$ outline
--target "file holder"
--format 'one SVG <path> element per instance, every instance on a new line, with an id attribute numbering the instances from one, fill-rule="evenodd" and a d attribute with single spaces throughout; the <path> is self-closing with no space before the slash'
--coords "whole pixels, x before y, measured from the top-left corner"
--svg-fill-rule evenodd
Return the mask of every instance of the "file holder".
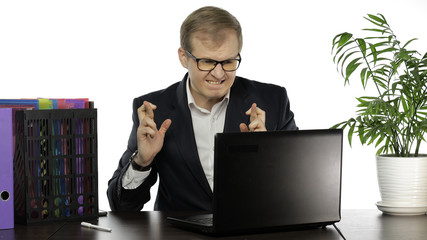
<path id="1" fill-rule="evenodd" d="M 97 109 L 56 109 L 54 110 L 31 110 L 17 111 L 15 117 L 16 141 L 14 159 L 14 184 L 15 222 L 24 224 L 64 220 L 75 220 L 94 219 L 98 217 L 98 187 L 97 164 Z"/>

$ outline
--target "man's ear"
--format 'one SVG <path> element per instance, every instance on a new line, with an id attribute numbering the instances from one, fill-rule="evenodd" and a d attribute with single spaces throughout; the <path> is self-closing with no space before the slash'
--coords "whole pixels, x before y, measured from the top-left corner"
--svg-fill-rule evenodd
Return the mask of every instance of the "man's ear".
<path id="1" fill-rule="evenodd" d="M 185 51 L 181 46 L 178 50 L 178 54 L 180 62 L 183 67 L 188 69 L 187 58 L 188 60 L 187 55 Z"/>

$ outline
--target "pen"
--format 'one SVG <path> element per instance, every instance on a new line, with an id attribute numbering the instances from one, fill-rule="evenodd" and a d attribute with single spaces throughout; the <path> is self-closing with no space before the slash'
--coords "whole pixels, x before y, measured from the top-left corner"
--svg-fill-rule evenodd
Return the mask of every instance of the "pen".
<path id="1" fill-rule="evenodd" d="M 112 230 L 111 228 L 103 227 L 96 225 L 91 224 L 86 222 L 81 222 L 81 226 L 82 226 L 95 229 L 104 231 L 111 232 Z"/>

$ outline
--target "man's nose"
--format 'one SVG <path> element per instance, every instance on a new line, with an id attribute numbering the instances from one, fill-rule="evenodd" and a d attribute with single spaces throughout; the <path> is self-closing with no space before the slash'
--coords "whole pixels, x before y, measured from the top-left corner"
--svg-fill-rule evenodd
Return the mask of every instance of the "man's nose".
<path id="1" fill-rule="evenodd" d="M 211 72 L 211 73 L 214 77 L 218 79 L 222 79 L 224 77 L 225 73 L 225 71 L 223 69 L 221 64 L 219 62 L 215 67 Z"/>

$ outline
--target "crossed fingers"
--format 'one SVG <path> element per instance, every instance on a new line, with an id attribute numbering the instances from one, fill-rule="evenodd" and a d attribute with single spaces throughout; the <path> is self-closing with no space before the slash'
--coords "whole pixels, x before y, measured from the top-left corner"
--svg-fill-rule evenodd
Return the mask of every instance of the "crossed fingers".
<path id="1" fill-rule="evenodd" d="M 154 138 L 157 131 L 156 123 L 154 121 L 154 111 L 157 107 L 157 106 L 146 101 L 144 101 L 142 106 L 138 108 L 138 117 L 140 122 L 140 126 L 138 127 L 142 128 L 142 134 L 146 136 L 150 136 L 150 137 Z"/>
<path id="2" fill-rule="evenodd" d="M 257 107 L 256 103 L 253 103 L 250 109 L 245 112 L 246 115 L 250 116 L 250 123 L 247 127 L 243 122 L 240 126 L 240 130 L 243 132 L 254 131 L 267 131 L 265 125 L 265 111 Z"/>

